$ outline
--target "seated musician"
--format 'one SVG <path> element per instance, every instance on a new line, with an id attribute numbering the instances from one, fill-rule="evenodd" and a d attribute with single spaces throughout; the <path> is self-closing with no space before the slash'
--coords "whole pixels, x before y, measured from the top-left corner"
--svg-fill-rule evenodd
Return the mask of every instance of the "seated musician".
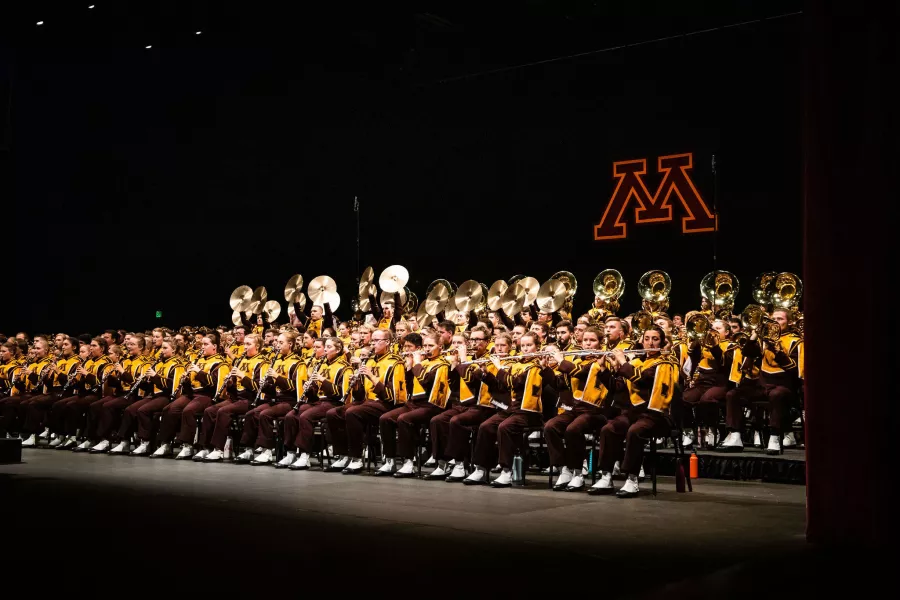
<path id="1" fill-rule="evenodd" d="M 125 454 L 130 446 L 130 439 L 136 427 L 140 443 L 130 455 L 135 456 L 147 456 L 149 452 L 153 418 L 169 404 L 172 395 L 184 374 L 184 358 L 177 353 L 177 347 L 173 338 L 168 337 L 163 340 L 159 350 L 160 354 L 158 362 L 146 368 L 139 384 L 135 384 L 146 393 L 143 397 L 131 403 L 124 411 L 118 434 L 119 444 L 110 450 L 110 454 Z"/>
<path id="2" fill-rule="evenodd" d="M 711 328 L 719 335 L 719 343 L 711 347 L 704 346 L 698 341 L 693 342 L 689 349 L 689 356 L 694 369 L 695 376 L 688 381 L 688 388 L 683 392 L 685 431 L 683 442 L 684 447 L 690 447 L 694 442 L 693 428 L 695 424 L 705 427 L 708 431 L 706 443 L 710 447 L 714 445 L 715 431 L 718 424 L 720 404 L 724 406 L 732 363 L 734 345 L 727 340 L 728 330 L 724 321 L 717 319 L 712 322 Z"/>
<path id="3" fill-rule="evenodd" d="M 509 487 L 512 483 L 511 469 L 516 449 L 523 450 L 523 434 L 528 427 L 538 427 L 541 421 L 543 377 L 554 377 L 548 357 L 536 357 L 503 364 L 498 360 L 492 361 L 496 370 L 496 376 L 489 371 L 482 374 L 482 381 L 498 381 L 500 387 L 511 392 L 508 405 L 494 398 L 493 403 L 500 409 L 479 426 L 474 455 L 475 471 L 463 481 L 468 485 L 488 483 L 488 471 L 495 462 L 495 454 L 499 454 L 500 475 L 490 483 L 494 487 Z M 520 337 L 520 347 L 524 355 L 537 353 L 539 341 L 537 333 L 527 332 Z"/>
<path id="4" fill-rule="evenodd" d="M 109 362 L 104 371 L 97 389 L 99 398 L 88 406 L 86 413 L 83 417 L 77 413 L 73 414 L 72 409 L 67 416 L 67 420 L 76 420 L 68 427 L 77 429 L 84 423 L 83 435 L 84 442 L 71 449 L 75 452 L 87 452 L 100 441 L 96 432 L 99 422 L 99 412 L 104 403 L 115 397 L 119 393 L 121 388 L 118 384 L 118 372 L 116 367 L 121 365 L 121 361 L 127 356 L 122 346 L 114 343 L 109 346 L 107 353 Z M 104 335 L 104 340 L 109 336 Z"/>
<path id="5" fill-rule="evenodd" d="M 187 367 L 173 394 L 174 400 L 162 410 L 161 426 L 158 435 L 159 446 L 150 458 L 161 458 L 172 454 L 170 447 L 178 430 L 177 440 L 181 443 L 181 449 L 175 459 L 184 460 L 192 458 L 194 453 L 194 442 L 197 426 L 197 416 L 213 403 L 213 398 L 218 390 L 223 386 L 228 373 L 231 369 L 227 359 L 220 351 L 216 334 L 210 333 L 202 339 L 201 354 L 197 361 Z M 243 353 L 243 346 L 240 353 L 232 354 L 238 356 Z M 242 343 L 245 336 L 241 335 Z"/>
<path id="6" fill-rule="evenodd" d="M 362 469 L 367 425 L 378 425 L 380 417 L 392 411 L 396 404 L 404 404 L 407 400 L 407 381 L 405 363 L 401 356 L 391 352 L 392 336 L 390 330 L 380 329 L 371 334 L 372 352 L 371 357 L 359 366 L 359 376 L 353 389 L 354 404 L 346 409 L 342 426 L 337 414 L 329 413 L 329 429 L 332 433 L 335 452 L 344 451 L 344 436 L 346 440 L 346 450 L 349 461 L 343 470 L 343 474 L 358 474 Z M 418 334 L 410 333 L 404 339 L 405 350 L 411 352 L 421 346 L 421 339 Z M 393 447 L 393 428 L 391 428 L 391 447 Z M 389 456 L 393 464 L 392 452 Z"/>
<path id="7" fill-rule="evenodd" d="M 467 355 L 467 341 L 465 334 L 455 334 L 452 339 L 452 348 L 446 357 L 451 366 L 449 375 L 450 397 L 447 410 L 432 418 L 429 427 L 432 443 L 432 457 L 437 463 L 437 468 L 426 476 L 426 480 L 446 479 L 450 473 L 449 462 L 452 458 L 448 454 L 447 449 L 450 433 L 450 423 L 453 418 L 467 411 L 478 402 L 476 395 L 480 382 L 475 373 L 481 371 L 480 365 L 472 364 L 463 365 L 459 363 L 477 360 L 488 361 L 488 346 L 490 339 L 488 330 L 482 325 L 477 325 L 471 331 L 468 337 L 468 341 L 472 343 L 474 355 Z"/>
<path id="8" fill-rule="evenodd" d="M 196 461 L 217 462 L 223 460 L 226 443 L 233 417 L 247 413 L 250 404 L 256 397 L 259 390 L 259 384 L 271 360 L 260 349 L 261 339 L 258 334 L 249 334 L 244 337 L 245 349 L 241 357 L 237 360 L 229 373 L 223 390 L 219 391 L 218 398 L 214 398 L 215 402 L 204 410 L 199 443 L 204 447 L 192 459 Z M 272 343 L 277 346 L 277 339 Z"/>
<path id="9" fill-rule="evenodd" d="M 78 430 L 91 404 L 102 400 L 102 393 L 100 389 L 105 372 L 111 365 L 107 352 L 108 348 L 106 340 L 100 337 L 94 337 L 89 344 L 90 351 L 88 358 L 83 365 L 76 366 L 76 372 L 78 376 L 75 381 L 76 394 L 54 403 L 51 408 L 51 422 L 58 424 L 63 421 L 63 435 L 52 442 L 59 449 L 72 449 L 76 447 Z M 89 444 L 83 449 L 89 449 Z"/>
<path id="10" fill-rule="evenodd" d="M 7 340 L 0 347 L 0 437 L 6 437 L 7 433 L 5 424 L 7 420 L 4 416 L 8 405 L 13 406 L 11 414 L 13 419 L 18 406 L 12 403 L 11 399 L 15 397 L 13 384 L 21 366 L 24 362 L 17 343 L 13 341 Z"/>
<path id="11" fill-rule="evenodd" d="M 19 347 L 22 355 L 28 355 L 19 366 L 10 368 L 11 395 L 5 399 L 2 416 L 3 424 L 0 428 L 4 429 L 16 437 L 20 431 L 30 434 L 34 434 L 34 442 L 29 434 L 23 443 L 23 447 L 36 445 L 36 436 L 42 430 L 30 431 L 24 431 L 24 427 L 27 416 L 28 406 L 32 399 L 39 396 L 43 396 L 43 385 L 41 385 L 41 373 L 52 361 L 49 351 L 49 342 L 44 336 L 35 336 L 33 345 L 29 351 L 26 341 L 19 341 Z"/>
<path id="12" fill-rule="evenodd" d="M 326 413 L 327 429 L 328 435 L 332 445 L 335 460 L 324 470 L 328 472 L 343 472 L 350 462 L 346 426 L 346 413 L 351 407 L 361 405 L 365 400 L 365 394 L 358 392 L 364 389 L 366 379 L 362 371 L 370 357 L 371 348 L 361 348 L 358 356 L 350 355 L 348 359 L 345 346 L 345 356 L 353 373 L 349 379 L 348 390 L 349 396 L 343 404 L 333 408 Z"/>
<path id="13" fill-rule="evenodd" d="M 759 385 L 741 385 L 741 392 L 735 395 L 730 420 L 726 414 L 726 420 L 729 424 L 729 433 L 722 445 L 735 446 L 740 443 L 739 420 L 735 413 L 751 402 L 767 402 L 770 433 L 766 450 L 768 454 L 780 454 L 782 450 L 782 436 L 791 433 L 790 407 L 797 402 L 798 391 L 803 379 L 803 340 L 791 330 L 791 311 L 784 309 L 775 309 L 771 316 L 780 326 L 780 335 L 777 342 L 765 341 L 761 348 L 756 330 L 751 334 L 749 343 L 744 346 L 743 354 L 749 361 L 759 361 Z M 725 449 L 735 451 L 733 447 Z"/>
<path id="14" fill-rule="evenodd" d="M 50 443 L 55 447 L 64 442 L 64 416 L 62 411 L 55 413 L 56 419 L 51 423 L 48 413 L 54 404 L 71 397 L 76 393 L 74 378 L 74 371 L 82 362 L 76 351 L 80 345 L 76 337 L 66 337 L 58 348 L 60 353 L 55 361 L 47 364 L 43 383 L 35 387 L 35 393 L 20 406 L 26 412 L 22 428 L 25 433 L 30 433 L 29 437 L 23 441 L 23 447 L 36 445 L 36 433 L 49 428 L 48 434 L 55 434 L 59 436 Z"/>
<path id="15" fill-rule="evenodd" d="M 278 343 L 279 348 L 277 357 L 271 367 L 265 371 L 261 385 L 260 403 L 245 413 L 245 417 L 241 443 L 246 450 L 235 459 L 236 463 L 270 464 L 273 460 L 275 420 L 286 415 L 298 399 L 298 370 L 302 365 L 301 359 L 293 350 L 297 335 L 289 330 L 279 334 Z M 259 444 L 260 455 L 253 458 L 253 446 L 255 442 Z"/>
<path id="16" fill-rule="evenodd" d="M 616 491 L 612 484 L 612 472 L 615 463 L 624 452 L 621 470 L 627 478 L 622 488 L 616 492 L 617 497 L 626 498 L 637 496 L 639 489 L 638 484 L 645 444 L 650 438 L 668 435 L 671 425 L 667 417 L 678 375 L 678 366 L 671 354 L 658 353 L 666 344 L 665 334 L 659 326 L 654 325 L 643 332 L 642 347 L 650 352 L 629 362 L 622 350 L 614 350 L 613 361 L 617 368 L 617 375 L 623 378 L 628 386 L 629 400 L 619 416 L 612 419 L 600 430 L 600 480 L 588 490 L 590 494 L 610 494 Z"/>
<path id="17" fill-rule="evenodd" d="M 233 331 L 233 339 L 231 344 L 225 346 L 224 357 L 226 357 L 230 364 L 234 364 L 242 355 L 245 349 L 244 344 L 245 335 L 248 329 L 245 325 L 237 325 Z"/>
<path id="18" fill-rule="evenodd" d="M 95 423 L 93 433 L 94 439 L 99 441 L 90 449 L 91 453 L 107 452 L 115 440 L 109 436 L 118 430 L 122 411 L 132 403 L 143 398 L 145 393 L 143 389 L 133 387 L 136 381 L 140 381 L 146 370 L 153 365 L 153 360 L 143 356 L 146 340 L 143 334 L 132 334 L 127 336 L 125 344 L 129 354 L 124 360 L 111 366 L 108 382 L 113 391 L 103 402 L 91 404 L 89 422 Z"/>
<path id="19" fill-rule="evenodd" d="M 343 354 L 343 344 L 338 337 L 327 337 L 324 342 L 324 360 L 319 361 L 316 367 L 309 370 L 307 375 L 309 383 L 305 396 L 301 398 L 296 410 L 292 412 L 290 418 L 285 420 L 285 444 L 287 448 L 296 449 L 297 459 L 289 466 L 293 470 L 305 470 L 309 468 L 309 455 L 313 450 L 315 424 L 324 419 L 330 410 L 343 404 L 349 395 L 349 379 L 351 372 L 350 366 Z"/>
<path id="20" fill-rule="evenodd" d="M 603 405 L 614 396 L 609 392 L 624 389 L 624 385 L 607 366 L 605 357 L 588 355 L 581 359 L 569 361 L 559 352 L 555 357 L 559 364 L 558 370 L 569 379 L 571 390 L 569 394 L 560 393 L 560 407 L 563 411 L 544 425 L 544 432 L 550 456 L 550 466 L 562 467 L 553 489 L 557 491 L 581 491 L 584 487 L 584 476 L 582 466 L 587 454 L 585 439 L 585 433 L 597 433 L 619 410 Z M 601 331 L 593 326 L 584 331 L 582 342 L 585 350 L 601 350 Z"/>

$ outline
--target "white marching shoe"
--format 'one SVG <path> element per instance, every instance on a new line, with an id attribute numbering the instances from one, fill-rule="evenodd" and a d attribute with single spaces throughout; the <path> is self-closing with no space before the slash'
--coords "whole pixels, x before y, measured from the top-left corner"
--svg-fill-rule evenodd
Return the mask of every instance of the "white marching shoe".
<path id="1" fill-rule="evenodd" d="M 480 467 L 476 467 L 475 471 L 462 481 L 467 485 L 480 485 L 488 483 L 488 477 L 486 471 Z"/>
<path id="2" fill-rule="evenodd" d="M 616 461 L 614 464 L 613 470 L 612 472 L 612 476 L 617 476 L 621 475 L 620 466 L 620 461 Z"/>
<path id="3" fill-rule="evenodd" d="M 528 437 L 529 441 L 534 440 L 539 440 L 541 437 L 541 431 L 537 430 L 530 433 Z"/>
<path id="4" fill-rule="evenodd" d="M 150 458 L 161 458 L 171 454 L 171 450 L 169 444 L 165 443 L 157 447 L 156 451 L 151 454 Z"/>
<path id="5" fill-rule="evenodd" d="M 770 435 L 766 452 L 769 455 L 776 455 L 781 453 L 781 449 L 780 436 L 776 435 Z"/>
<path id="6" fill-rule="evenodd" d="M 641 466 L 638 477 L 638 481 L 643 481 L 645 478 L 645 474 L 643 466 Z"/>
<path id="7" fill-rule="evenodd" d="M 639 491 L 638 478 L 633 475 L 628 475 L 625 484 L 621 487 L 615 495 L 619 498 L 629 498 L 637 496 Z"/>
<path id="8" fill-rule="evenodd" d="M 566 488 L 573 477 L 573 473 L 568 467 L 564 466 L 561 470 L 560 474 L 553 487 L 553 491 L 561 491 Z"/>
<path id="9" fill-rule="evenodd" d="M 565 489 L 566 492 L 575 492 L 580 491 L 584 489 L 584 479 L 583 472 L 576 472 L 573 476 L 568 485 Z"/>
<path id="10" fill-rule="evenodd" d="M 275 464 L 275 468 L 286 468 L 290 466 L 294 462 L 296 458 L 296 452 L 287 452 L 285 456 L 282 460 Z"/>
<path id="11" fill-rule="evenodd" d="M 401 478 L 413 477 L 415 475 L 414 462 L 412 459 L 406 459 L 401 467 L 398 471 L 394 473 L 394 477 Z"/>
<path id="12" fill-rule="evenodd" d="M 376 471 L 375 476 L 382 476 L 391 475 L 393 471 L 394 465 L 394 459 L 390 458 L 384 460 L 384 462 L 382 466 Z"/>
<path id="13" fill-rule="evenodd" d="M 126 441 L 123 441 L 110 450 L 110 454 L 122 454 L 129 453 L 130 449 L 130 443 Z"/>
<path id="14" fill-rule="evenodd" d="M 182 460 L 191 459 L 194 453 L 193 448 L 190 444 L 185 444 L 181 446 L 181 450 L 177 456 L 176 455 L 176 460 Z"/>
<path id="15" fill-rule="evenodd" d="M 149 450 L 149 442 L 142 441 L 138 447 L 133 451 L 131 453 L 132 456 L 144 456 L 148 454 Z"/>
<path id="16" fill-rule="evenodd" d="M 60 449 L 69 449 L 73 448 L 76 444 L 77 440 L 75 436 L 71 436 L 58 447 Z"/>
<path id="17" fill-rule="evenodd" d="M 345 455 L 340 457 L 335 461 L 330 464 L 325 470 L 327 472 L 343 472 L 347 468 L 351 461 L 349 455 Z M 350 473 L 355 473 L 360 471 L 351 470 Z M 358 459 L 362 464 L 362 458 Z"/>
<path id="18" fill-rule="evenodd" d="M 109 449 L 110 443 L 108 440 L 103 440 L 91 448 L 89 452 L 98 453 L 105 452 Z"/>
<path id="19" fill-rule="evenodd" d="M 502 488 L 511 487 L 512 483 L 512 477 L 510 469 L 504 468 L 499 476 L 491 482 L 491 487 Z"/>
<path id="20" fill-rule="evenodd" d="M 682 446 L 685 448 L 692 446 L 694 442 L 693 434 L 688 432 L 684 432 L 682 440 Z"/>
<path id="21" fill-rule="evenodd" d="M 793 432 L 789 432 L 783 435 L 782 448 L 791 448 L 797 446 L 795 435 Z"/>
<path id="22" fill-rule="evenodd" d="M 707 433 L 706 438 L 706 443 L 708 447 L 712 448 L 715 446 L 715 442 L 716 436 L 714 431 L 710 429 Z"/>
<path id="23" fill-rule="evenodd" d="M 719 445 L 717 449 L 726 452 L 741 452 L 743 449 L 743 445 L 740 433 L 735 431 L 729 433 Z"/>
<path id="24" fill-rule="evenodd" d="M 255 466 L 266 465 L 273 463 L 274 458 L 271 450 L 266 449 L 251 461 L 251 464 Z"/>
<path id="25" fill-rule="evenodd" d="M 22 447 L 33 447 L 37 445 L 37 437 L 35 434 L 31 434 L 31 435 L 21 443 Z"/>
<path id="26" fill-rule="evenodd" d="M 224 452 L 217 449 L 215 449 L 204 458 L 204 462 L 215 462 L 220 461 L 224 459 Z"/>
<path id="27" fill-rule="evenodd" d="M 50 431 L 48 427 L 44 429 L 44 430 L 38 437 L 39 439 L 44 440 L 49 439 L 50 435 Z"/>
<path id="28" fill-rule="evenodd" d="M 355 458 L 350 460 L 346 467 L 341 470 L 345 474 L 356 474 L 361 472 L 364 467 L 364 463 L 362 458 Z"/>
<path id="29" fill-rule="evenodd" d="M 248 448 L 243 452 L 236 458 L 236 462 L 241 462 L 246 463 L 253 459 L 254 451 Z"/>
<path id="30" fill-rule="evenodd" d="M 601 476 L 597 482 L 588 490 L 588 494 L 593 495 L 602 495 L 611 494 L 616 491 L 612 484 L 612 472 L 601 472 Z"/>
<path id="31" fill-rule="evenodd" d="M 296 460 L 288 467 L 292 470 L 307 470 L 310 466 L 309 457 L 308 453 L 302 452 L 304 453 L 300 453 Z"/>
<path id="32" fill-rule="evenodd" d="M 81 452 L 90 450 L 90 449 L 92 445 L 90 441 L 86 440 L 85 441 L 78 445 L 75 449 L 77 451 L 81 451 Z"/>
<path id="33" fill-rule="evenodd" d="M 49 443 L 49 447 L 57 447 L 64 443 L 68 438 L 65 436 L 58 436 Z M 26 446 L 26 442 L 23 442 L 22 446 Z M 34 443 L 29 445 L 35 445 Z"/>
<path id="34" fill-rule="evenodd" d="M 447 466 L 445 463 L 440 465 L 430 473 L 425 476 L 425 480 L 429 480 L 446 479 L 447 475 Z"/>
<path id="35" fill-rule="evenodd" d="M 464 463 L 458 463 L 453 466 L 453 468 L 451 472 L 445 481 L 450 482 L 454 482 L 463 481 L 466 476 L 466 471 Z"/>
<path id="36" fill-rule="evenodd" d="M 754 434 L 753 443 L 754 447 L 758 448 L 762 447 L 762 443 L 761 438 L 759 431 L 755 431 Z"/>
<path id="37" fill-rule="evenodd" d="M 502 470 L 501 466 L 498 464 L 490 471 L 493 473 L 500 473 Z"/>
<path id="38" fill-rule="evenodd" d="M 438 463 L 433 455 L 429 457 L 429 458 L 424 464 L 425 467 L 433 467 Z"/>
<path id="39" fill-rule="evenodd" d="M 195 461 L 204 461 L 209 454 L 209 452 L 207 449 L 203 449 L 193 455 L 192 460 Z"/>

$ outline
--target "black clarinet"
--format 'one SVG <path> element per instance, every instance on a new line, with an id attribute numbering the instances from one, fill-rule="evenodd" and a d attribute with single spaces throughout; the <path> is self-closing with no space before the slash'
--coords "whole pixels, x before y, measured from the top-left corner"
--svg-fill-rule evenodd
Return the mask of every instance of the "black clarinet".
<path id="1" fill-rule="evenodd" d="M 275 362 L 279 359 L 280 354 L 276 354 L 276 355 L 273 359 L 269 365 L 265 376 L 261 375 L 257 394 L 252 405 L 254 407 L 258 406 L 260 400 L 265 386 L 265 382 L 268 378 L 268 374 L 274 369 Z"/>

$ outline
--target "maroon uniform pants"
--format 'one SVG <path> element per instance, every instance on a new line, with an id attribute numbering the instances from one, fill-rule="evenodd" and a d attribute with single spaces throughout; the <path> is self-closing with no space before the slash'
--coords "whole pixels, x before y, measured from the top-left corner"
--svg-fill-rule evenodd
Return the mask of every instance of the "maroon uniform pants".
<path id="1" fill-rule="evenodd" d="M 125 396 L 119 396 L 105 398 L 103 402 L 91 405 L 90 412 L 92 414 L 96 413 L 96 418 L 89 416 L 90 419 L 96 421 L 96 428 L 95 435 L 98 440 L 106 439 L 107 437 L 118 433 L 123 411 L 131 404 L 140 399 L 136 395 L 129 398 Z"/>
<path id="2" fill-rule="evenodd" d="M 20 403 L 18 409 L 25 416 L 21 421 L 21 432 L 29 434 L 36 434 L 43 431 L 43 427 L 48 426 L 48 413 L 52 405 L 60 399 L 54 394 L 47 395 L 34 395 Z"/>
<path id="3" fill-rule="evenodd" d="M 267 403 L 246 412 L 241 442 L 241 446 L 250 446 L 257 445 L 266 449 L 273 449 L 275 440 L 274 429 L 276 419 L 283 417 L 291 411 L 291 402 L 277 400 L 273 406 Z"/>
<path id="4" fill-rule="evenodd" d="M 670 425 L 664 414 L 650 410 L 633 409 L 625 412 L 610 421 L 600 430 L 600 457 L 599 462 L 600 470 L 608 472 L 613 470 L 615 462 L 621 459 L 624 446 L 624 459 L 621 464 L 621 472 L 630 475 L 639 475 L 645 444 L 650 438 L 668 436 Z"/>
<path id="5" fill-rule="evenodd" d="M 466 411 L 472 405 L 466 405 L 456 402 L 453 405 L 431 419 L 429 426 L 432 444 L 432 456 L 438 460 L 448 460 L 453 457 L 448 456 L 447 449 L 449 437 L 450 426 L 450 422 L 452 418 Z"/>
<path id="6" fill-rule="evenodd" d="M 685 390 L 683 394 L 683 404 L 687 410 L 685 416 L 685 422 L 690 425 L 695 423 L 710 428 L 714 428 L 718 425 L 719 407 L 725 403 L 727 390 L 726 383 L 722 377 L 706 376 L 701 376 L 695 383 L 694 387 Z"/>
<path id="7" fill-rule="evenodd" d="M 413 459 L 416 455 L 420 430 L 429 424 L 432 419 L 445 410 L 441 407 L 431 403 L 424 405 L 405 412 L 397 418 L 398 438 L 398 447 L 399 455 L 405 459 Z"/>
<path id="8" fill-rule="evenodd" d="M 85 423 L 87 414 L 91 405 L 103 401 L 102 397 L 96 395 L 74 396 L 72 400 L 65 405 L 64 416 L 65 423 L 64 428 L 64 434 L 68 436 L 74 436 Z"/>
<path id="9" fill-rule="evenodd" d="M 766 406 L 769 413 L 769 426 L 773 435 L 779 435 L 790 430 L 790 407 L 795 398 L 794 392 L 786 386 L 769 384 L 750 384 L 743 382 L 741 386 L 730 391 L 726 396 L 726 422 L 729 428 L 735 431 L 741 431 L 744 406 L 755 403 Z"/>
<path id="10" fill-rule="evenodd" d="M 346 412 L 353 406 L 360 406 L 362 403 L 355 402 L 351 404 L 342 404 L 329 410 L 326 414 L 327 430 L 335 456 L 347 456 L 349 452 L 348 443 L 346 421 Z"/>
<path id="11" fill-rule="evenodd" d="M 587 453 L 585 434 L 590 433 L 598 435 L 601 428 L 608 422 L 608 418 L 600 408 L 584 402 L 577 402 L 574 408 L 555 417 L 544 425 L 544 434 L 547 441 L 551 465 L 556 466 L 565 466 L 571 469 L 581 468 Z"/>
<path id="12" fill-rule="evenodd" d="M 239 399 L 235 401 L 228 400 L 209 406 L 204 410 L 201 434 L 201 440 L 205 448 L 212 448 L 224 451 L 225 445 L 232 422 L 235 416 L 245 414 L 249 409 L 249 399 Z"/>
<path id="13" fill-rule="evenodd" d="M 69 396 L 53 402 L 50 406 L 50 412 L 48 425 L 52 433 L 60 435 L 66 434 L 67 422 L 67 416 L 71 405 L 79 400 L 80 396 Z"/>
<path id="14" fill-rule="evenodd" d="M 90 404 L 87 411 L 86 420 L 85 437 L 91 441 L 96 442 L 106 436 L 99 436 L 98 431 L 100 426 L 102 411 L 104 406 L 120 398 L 116 396 L 105 396 Z"/>
<path id="15" fill-rule="evenodd" d="M 134 432 L 136 427 L 139 439 L 145 442 L 150 440 L 152 428 L 152 419 L 158 413 L 169 403 L 169 395 L 161 394 L 140 399 L 129 405 L 124 411 L 119 429 L 118 439 L 127 440 Z"/>
<path id="16" fill-rule="evenodd" d="M 314 429 L 316 423 L 326 418 L 328 412 L 341 404 L 339 402 L 328 400 L 319 400 L 313 403 L 302 404 L 295 410 L 290 412 L 285 418 L 284 430 L 285 444 L 287 448 L 296 448 L 298 452 L 307 453 L 312 452 L 314 437 Z"/>
<path id="17" fill-rule="evenodd" d="M 367 425 L 380 425 L 380 419 L 394 410 L 394 403 L 379 400 L 352 405 L 348 408 L 345 415 L 347 438 L 347 447 L 348 455 L 352 458 L 362 458 L 365 441 Z M 391 428 L 391 441 L 393 444 L 393 428 Z M 388 455 L 385 450 L 385 456 L 392 459 L 394 455 Z"/>
<path id="18" fill-rule="evenodd" d="M 446 454 L 449 458 L 458 461 L 466 460 L 468 454 L 470 435 L 484 422 L 496 414 L 497 409 L 476 405 L 450 418 Z"/>
<path id="19" fill-rule="evenodd" d="M 503 468 L 511 468 L 516 449 L 521 449 L 525 443 L 524 434 L 528 427 L 533 427 L 539 424 L 542 418 L 541 414 L 527 411 L 520 411 L 512 412 L 501 410 L 486 420 L 479 426 L 473 462 L 478 466 L 488 470 L 498 463 Z M 497 455 L 499 459 L 495 462 Z"/>
<path id="20" fill-rule="evenodd" d="M 20 405 L 32 396 L 26 394 L 5 397 L 0 402 L 0 434 L 4 434 L 8 432 L 19 433 L 20 429 L 19 412 Z"/>
<path id="21" fill-rule="evenodd" d="M 394 459 L 397 455 L 397 447 L 396 440 L 397 424 L 399 417 L 406 413 L 424 406 L 423 401 L 408 401 L 386 412 L 379 417 L 379 426 L 383 448 L 383 454 L 386 459 Z"/>
<path id="22" fill-rule="evenodd" d="M 161 423 L 159 435 L 159 443 L 171 443 L 177 430 L 178 434 L 177 440 L 184 444 L 193 444 L 197 427 L 197 416 L 213 403 L 210 396 L 195 393 L 192 397 L 181 396 L 163 408 L 161 418 Z"/>

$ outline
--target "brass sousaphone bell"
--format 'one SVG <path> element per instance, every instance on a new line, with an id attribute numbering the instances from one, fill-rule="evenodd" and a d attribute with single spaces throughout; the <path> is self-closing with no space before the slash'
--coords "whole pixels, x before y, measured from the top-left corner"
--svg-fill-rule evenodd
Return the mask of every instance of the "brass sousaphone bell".
<path id="1" fill-rule="evenodd" d="M 662 303 L 667 301 L 668 297 L 671 292 L 671 280 L 669 276 L 666 272 L 659 270 L 652 270 L 645 273 L 640 279 L 638 285 L 638 292 L 642 299 L 651 302 Z"/>
<path id="2" fill-rule="evenodd" d="M 713 271 L 704 276 L 700 284 L 700 292 L 702 297 L 707 299 L 713 307 L 713 311 L 716 312 L 726 308 L 731 309 L 739 292 L 739 281 L 735 275 L 726 271 Z"/>
<path id="3" fill-rule="evenodd" d="M 787 309 L 791 309 L 797 307 L 803 291 L 803 284 L 799 277 L 792 273 L 784 272 L 777 275 L 774 282 L 774 289 L 772 295 L 772 303 L 776 308 Z"/>

